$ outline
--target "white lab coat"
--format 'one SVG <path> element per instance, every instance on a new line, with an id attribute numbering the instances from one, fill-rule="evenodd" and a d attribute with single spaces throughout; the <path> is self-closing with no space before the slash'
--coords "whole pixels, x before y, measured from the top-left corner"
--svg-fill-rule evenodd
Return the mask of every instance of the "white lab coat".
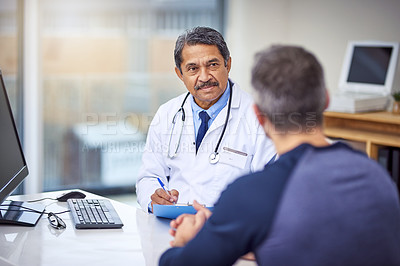
<path id="1" fill-rule="evenodd" d="M 151 195 L 161 186 L 155 177 L 159 177 L 169 190 L 176 189 L 179 193 L 178 203 L 191 203 L 195 200 L 208 206 L 213 206 L 226 186 L 242 175 L 263 169 L 275 153 L 272 141 L 266 137 L 262 128 L 259 124 L 253 111 L 252 105 L 253 101 L 250 95 L 240 89 L 235 82 L 232 91 L 232 102 L 228 125 L 219 148 L 220 160 L 217 164 L 210 164 L 209 157 L 214 150 L 220 137 L 226 119 L 228 104 L 222 109 L 211 125 L 203 139 L 196 156 L 193 114 L 189 98 L 184 104 L 184 108 L 186 116 L 177 157 L 170 159 L 167 155 L 168 145 L 172 127 L 172 120 L 182 103 L 186 93 L 175 98 L 160 106 L 149 128 L 146 145 L 142 160 L 142 165 L 136 185 L 137 199 L 142 208 L 147 211 Z M 170 154 L 174 152 L 182 125 L 181 115 L 179 116 L 174 131 Z M 235 151 L 227 152 L 227 148 Z"/>

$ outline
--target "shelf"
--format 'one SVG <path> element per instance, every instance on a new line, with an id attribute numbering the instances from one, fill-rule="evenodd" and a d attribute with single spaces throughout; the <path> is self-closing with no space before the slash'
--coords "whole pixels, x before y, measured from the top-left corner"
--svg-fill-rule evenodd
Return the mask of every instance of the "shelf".
<path id="1" fill-rule="evenodd" d="M 366 143 L 366 151 L 369 156 L 374 159 L 377 159 L 378 153 L 378 148 L 382 146 L 396 147 L 400 147 L 400 116 L 387 112 L 379 112 L 355 114 L 328 112 L 324 112 L 324 132 L 326 136 L 333 138 L 339 138 L 352 141 L 362 142 Z"/>
<path id="2" fill-rule="evenodd" d="M 373 143 L 378 145 L 387 146 L 400 147 L 400 136 L 390 134 L 370 132 L 366 132 L 361 130 L 352 129 L 334 128 L 328 128 L 323 131 L 327 136 L 337 138 L 341 138 L 354 141 L 365 142 L 369 141 Z"/>
<path id="3" fill-rule="evenodd" d="M 357 120 L 364 121 L 389 124 L 400 125 L 400 116 L 399 114 L 395 114 L 388 112 L 378 112 L 362 113 L 352 114 L 348 113 L 328 112 L 324 112 L 324 117 L 342 118 L 347 119 L 353 119 Z"/>

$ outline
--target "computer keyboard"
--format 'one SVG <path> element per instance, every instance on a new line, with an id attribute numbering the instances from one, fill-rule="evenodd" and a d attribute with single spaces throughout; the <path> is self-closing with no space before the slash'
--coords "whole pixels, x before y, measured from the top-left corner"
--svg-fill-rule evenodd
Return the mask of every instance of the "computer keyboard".
<path id="1" fill-rule="evenodd" d="M 94 229 L 117 228 L 121 228 L 123 224 L 113 206 L 109 200 L 105 199 L 68 199 L 67 201 L 70 209 L 73 222 L 75 224 L 75 228 L 80 229 Z"/>

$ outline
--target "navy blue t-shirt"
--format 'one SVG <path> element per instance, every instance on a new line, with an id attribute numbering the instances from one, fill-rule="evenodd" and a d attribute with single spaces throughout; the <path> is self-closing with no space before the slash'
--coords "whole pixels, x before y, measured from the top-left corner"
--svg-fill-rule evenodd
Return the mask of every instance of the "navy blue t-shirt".
<path id="1" fill-rule="evenodd" d="M 267 238 L 271 230 L 279 204 L 285 192 L 285 188 L 290 178 L 292 173 L 303 154 L 309 149 L 323 150 L 328 149 L 339 149 L 352 150 L 340 142 L 330 146 L 317 148 L 307 144 L 303 144 L 284 154 L 274 163 L 266 166 L 264 170 L 240 178 L 227 187 L 216 204 L 212 215 L 194 239 L 188 242 L 186 246 L 181 248 L 172 248 L 166 251 L 160 259 L 160 265 L 231 265 L 244 254 L 256 251 Z"/>

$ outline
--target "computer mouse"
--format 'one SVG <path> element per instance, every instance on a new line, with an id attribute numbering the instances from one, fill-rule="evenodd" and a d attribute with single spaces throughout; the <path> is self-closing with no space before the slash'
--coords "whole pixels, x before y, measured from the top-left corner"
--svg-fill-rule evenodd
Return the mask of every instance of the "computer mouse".
<path id="1" fill-rule="evenodd" d="M 61 202 L 65 202 L 69 199 L 76 198 L 81 199 L 86 197 L 87 196 L 83 193 L 78 191 L 72 191 L 63 194 L 59 197 L 56 198 L 57 200 Z"/>

